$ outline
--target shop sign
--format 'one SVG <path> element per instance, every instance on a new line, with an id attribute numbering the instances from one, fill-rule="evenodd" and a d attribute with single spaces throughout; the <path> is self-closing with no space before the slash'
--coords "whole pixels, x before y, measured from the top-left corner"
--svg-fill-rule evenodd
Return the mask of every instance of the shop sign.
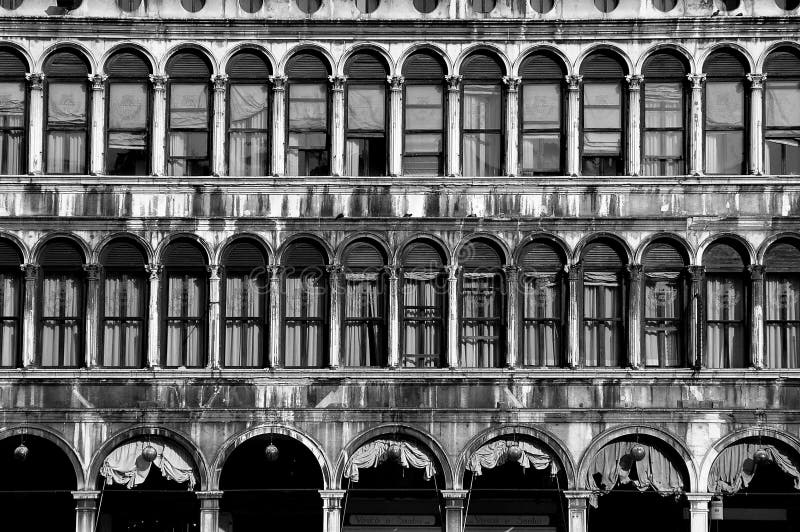
<path id="1" fill-rule="evenodd" d="M 466 526 L 524 526 L 528 527 L 535 526 L 546 526 L 550 524 L 550 516 L 544 515 L 467 515 L 466 522 Z"/>
<path id="2" fill-rule="evenodd" d="M 723 520 L 723 501 L 720 499 L 712 499 L 710 505 L 710 520 Z"/>
<path id="3" fill-rule="evenodd" d="M 431 526 L 435 525 L 436 521 L 435 516 L 425 515 L 349 515 L 349 524 L 355 526 L 405 526 L 410 527 Z"/>

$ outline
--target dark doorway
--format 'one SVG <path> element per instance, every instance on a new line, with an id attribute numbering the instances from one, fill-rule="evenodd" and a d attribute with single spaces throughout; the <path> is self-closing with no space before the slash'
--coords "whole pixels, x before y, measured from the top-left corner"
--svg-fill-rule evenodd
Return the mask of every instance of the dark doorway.
<path id="1" fill-rule="evenodd" d="M 644 529 L 648 532 L 689 532 L 690 528 L 687 502 L 684 496 L 667 495 L 650 490 L 640 491 L 631 484 L 617 486 L 608 493 L 599 497 L 597 508 L 589 507 L 589 532 L 605 532 L 611 530 L 618 532 L 640 532 Z"/>

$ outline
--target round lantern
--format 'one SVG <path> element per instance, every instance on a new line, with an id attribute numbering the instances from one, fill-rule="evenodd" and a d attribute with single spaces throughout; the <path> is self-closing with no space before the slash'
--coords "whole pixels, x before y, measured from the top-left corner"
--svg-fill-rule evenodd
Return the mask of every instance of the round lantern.
<path id="1" fill-rule="evenodd" d="M 523 453 L 519 446 L 516 442 L 511 444 L 508 448 L 507 453 L 508 460 L 516 462 L 521 458 Z"/>
<path id="2" fill-rule="evenodd" d="M 759 449 L 755 451 L 754 456 L 754 461 L 757 463 L 763 463 L 769 460 L 769 455 L 765 449 Z"/>
<path id="3" fill-rule="evenodd" d="M 270 443 L 265 449 L 265 455 L 268 461 L 273 462 L 277 461 L 280 453 L 278 447 L 274 443 Z"/>
<path id="4" fill-rule="evenodd" d="M 28 447 L 24 443 L 20 443 L 14 450 L 14 458 L 21 462 L 26 460 L 28 456 L 29 452 Z"/>
<path id="5" fill-rule="evenodd" d="M 388 458 L 395 461 L 399 461 L 401 457 L 402 453 L 401 449 L 400 444 L 395 442 L 390 445 L 388 451 L 387 449 L 387 454 Z"/>
<path id="6" fill-rule="evenodd" d="M 644 459 L 646 455 L 646 450 L 644 446 L 638 443 L 632 447 L 630 453 L 635 461 L 640 461 Z"/>
<path id="7" fill-rule="evenodd" d="M 158 454 L 157 450 L 153 446 L 148 443 L 148 445 L 144 447 L 141 454 L 142 458 L 146 461 L 151 463 L 157 458 Z"/>

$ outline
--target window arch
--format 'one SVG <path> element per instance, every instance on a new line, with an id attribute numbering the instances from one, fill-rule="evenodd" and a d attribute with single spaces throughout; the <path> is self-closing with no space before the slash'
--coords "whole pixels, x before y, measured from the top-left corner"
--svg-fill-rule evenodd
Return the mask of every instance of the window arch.
<path id="1" fill-rule="evenodd" d="M 648 58 L 644 65 L 643 104 L 643 115 L 642 170 L 644 175 L 657 176 L 672 176 L 686 173 L 685 141 L 684 132 L 686 128 L 686 85 L 688 69 L 683 58 L 672 52 L 658 52 Z"/>
<path id="2" fill-rule="evenodd" d="M 211 71 L 208 61 L 199 51 L 187 50 L 175 54 L 167 63 L 168 87 L 168 119 L 167 174 L 173 176 L 187 176 L 210 175 L 210 118 L 209 87 Z"/>
<path id="3" fill-rule="evenodd" d="M 445 115 L 444 83 L 445 69 L 440 57 L 429 51 L 419 51 L 408 57 L 403 65 L 405 111 L 404 116 L 403 175 L 444 175 Z"/>
<path id="4" fill-rule="evenodd" d="M 206 336 L 208 312 L 207 308 L 208 276 L 206 255 L 198 243 L 188 238 L 179 238 L 169 244 L 164 251 L 163 260 L 162 302 L 161 307 L 164 312 L 162 338 L 162 362 L 167 367 L 203 367 L 205 363 Z"/>
<path id="5" fill-rule="evenodd" d="M 765 318 L 766 322 L 766 355 L 765 366 L 775 368 L 800 368 L 800 243 L 793 239 L 781 239 L 770 246 L 764 257 L 766 292 Z"/>
<path id="6" fill-rule="evenodd" d="M 703 264 L 705 268 L 706 298 L 706 365 L 711 368 L 745 368 L 748 333 L 747 328 L 748 321 L 747 310 L 749 308 L 746 269 L 749 263 L 748 255 L 736 241 L 722 240 L 712 243 L 703 253 Z"/>
<path id="7" fill-rule="evenodd" d="M 227 367 L 262 367 L 266 365 L 265 349 L 267 332 L 268 300 L 267 257 L 262 247 L 252 239 L 242 239 L 234 242 L 226 249 L 222 260 L 224 281 L 222 285 L 223 315 L 223 364 Z"/>
<path id="8" fill-rule="evenodd" d="M 685 367 L 686 325 L 685 318 L 689 312 L 686 302 L 688 301 L 688 287 L 686 277 L 687 258 L 684 250 L 669 240 L 657 240 L 646 247 L 642 260 L 644 288 L 643 341 L 644 364 L 648 367 Z"/>
<path id="9" fill-rule="evenodd" d="M 603 176 L 623 175 L 625 171 L 625 153 L 624 144 L 625 124 L 623 119 L 625 109 L 623 84 L 626 68 L 617 56 L 605 51 L 597 51 L 585 58 L 580 69 L 583 79 L 582 139 L 581 144 L 582 175 Z"/>
<path id="10" fill-rule="evenodd" d="M 253 51 L 241 51 L 231 58 L 227 66 L 227 73 L 229 77 L 228 120 L 228 174 L 234 176 L 269 176 L 270 116 L 270 104 L 268 80 L 271 73 L 270 66 L 262 55 Z"/>
<path id="11" fill-rule="evenodd" d="M 307 176 L 326 175 L 330 174 L 329 101 L 328 87 L 330 71 L 326 62 L 318 55 L 311 52 L 297 54 L 289 60 L 286 70 L 288 78 L 288 136 L 286 168 L 287 175 Z"/>
<path id="12" fill-rule="evenodd" d="M 523 247 L 519 260 L 520 272 L 522 336 L 522 365 L 527 366 L 560 366 L 563 360 L 565 312 L 565 300 L 566 294 L 564 268 L 566 260 L 562 250 L 554 244 L 545 240 L 534 240 Z"/>
<path id="13" fill-rule="evenodd" d="M 501 80 L 504 74 L 503 64 L 493 55 L 482 52 L 476 52 L 465 59 L 461 67 L 461 72 L 463 77 L 462 90 L 463 141 L 462 148 L 463 174 L 467 176 L 481 177 L 502 175 L 503 157 L 503 110 Z"/>
<path id="14" fill-rule="evenodd" d="M 87 174 L 89 107 L 88 77 L 89 68 L 85 59 L 75 51 L 63 50 L 53 53 L 44 64 L 46 91 L 46 116 L 45 120 L 46 140 L 45 171 L 50 174 Z"/>
<path id="15" fill-rule="evenodd" d="M 705 87 L 705 142 L 706 174 L 743 174 L 746 169 L 747 160 L 746 153 L 746 121 L 749 114 L 749 99 L 746 94 L 745 85 L 745 76 L 747 72 L 747 64 L 739 54 L 729 50 L 723 50 L 712 53 L 705 63 L 704 71 L 707 75 Z"/>
<path id="16" fill-rule="evenodd" d="M 83 362 L 82 356 L 83 350 L 85 277 L 83 268 L 84 258 L 82 251 L 76 243 L 66 238 L 52 239 L 45 244 L 39 256 L 41 271 L 39 314 L 40 319 L 39 334 L 39 359 L 42 367 L 79 367 Z"/>
<path id="17" fill-rule="evenodd" d="M 283 311 L 284 345 L 283 365 L 287 367 L 321 367 L 325 364 L 328 353 L 327 348 L 329 305 L 329 281 L 326 269 L 327 263 L 326 253 L 319 244 L 311 240 L 299 240 L 290 244 L 283 257 L 284 274 L 283 279 L 285 299 Z"/>
<path id="18" fill-rule="evenodd" d="M 772 52 L 767 58 L 765 65 L 767 80 L 765 87 L 764 139 L 765 145 L 765 173 L 770 174 L 795 175 L 800 174 L 800 53 L 794 48 L 785 47 Z"/>
<path id="19" fill-rule="evenodd" d="M 625 342 L 625 325 L 627 294 L 627 284 L 625 276 L 627 257 L 620 245 L 615 242 L 602 240 L 589 243 L 582 252 L 583 280 L 583 326 L 584 364 L 588 366 L 617 367 L 622 365 Z"/>
<path id="20" fill-rule="evenodd" d="M 402 303 L 403 337 L 401 363 L 402 367 L 423 368 L 439 367 L 443 365 L 445 309 L 447 280 L 444 271 L 445 257 L 438 247 L 427 241 L 415 241 L 406 247 L 401 257 L 402 275 Z"/>
<path id="21" fill-rule="evenodd" d="M 145 175 L 149 174 L 150 158 L 150 129 L 151 101 L 148 76 L 151 72 L 149 63 L 139 52 L 129 51 L 121 51 L 114 54 L 105 65 L 108 76 L 108 92 L 106 100 L 107 125 L 106 136 L 106 172 L 111 175 Z"/>
<path id="22" fill-rule="evenodd" d="M 107 245 L 99 258 L 103 269 L 102 300 L 101 357 L 100 364 L 105 367 L 120 367 L 137 368 L 145 366 L 146 338 L 149 292 L 149 283 L 146 268 L 146 256 L 138 243 L 128 239 L 120 239 Z"/>
<path id="23" fill-rule="evenodd" d="M 0 174 L 6 175 L 23 174 L 26 167 L 25 161 L 27 100 L 26 81 L 25 75 L 27 71 L 26 61 L 17 51 L 9 49 L 0 49 Z"/>
<path id="24" fill-rule="evenodd" d="M 20 363 L 21 326 L 23 295 L 23 286 L 21 266 L 22 258 L 17 246 L 6 240 L 0 240 L 0 367 L 17 367 Z"/>
<path id="25" fill-rule="evenodd" d="M 345 284 L 344 311 L 343 315 L 344 349 L 343 365 L 348 366 L 387 366 L 386 319 L 387 304 L 386 257 L 382 249 L 367 240 L 359 240 L 349 245 L 344 251 L 343 260 Z"/>
<path id="26" fill-rule="evenodd" d="M 536 53 L 525 59 L 520 68 L 520 76 L 522 80 L 522 91 L 520 103 L 521 124 L 520 133 L 520 150 L 521 174 L 527 176 L 534 175 L 563 174 L 564 119 L 564 93 L 563 89 L 566 71 L 562 61 L 551 53 Z"/>
<path id="27" fill-rule="evenodd" d="M 346 121 L 346 132 L 345 175 L 356 176 L 385 176 L 387 167 L 387 141 L 386 126 L 387 122 L 386 87 L 388 70 L 382 58 L 376 52 L 363 52 L 351 55 L 345 66 L 345 74 L 347 78 L 346 104 L 347 108 Z"/>

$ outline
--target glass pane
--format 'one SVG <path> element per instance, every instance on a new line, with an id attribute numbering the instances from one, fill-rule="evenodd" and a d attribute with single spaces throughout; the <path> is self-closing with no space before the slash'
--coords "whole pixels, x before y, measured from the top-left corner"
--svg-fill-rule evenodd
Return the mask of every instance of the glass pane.
<path id="1" fill-rule="evenodd" d="M 560 113 L 561 89 L 559 84 L 528 84 L 523 86 L 523 129 L 560 129 Z"/>
<path id="2" fill-rule="evenodd" d="M 443 130 L 443 87 L 439 85 L 407 85 L 405 97 L 405 130 Z"/>
<path id="3" fill-rule="evenodd" d="M 540 134 L 524 134 L 522 138 L 522 173 L 557 173 L 560 169 L 560 160 L 561 156 L 560 137 L 559 133 L 544 133 Z"/>
<path id="4" fill-rule="evenodd" d="M 406 134 L 405 139 L 405 153 L 418 153 L 422 154 L 427 153 L 441 153 L 443 148 L 441 134 Z"/>
<path id="5" fill-rule="evenodd" d="M 383 86 L 349 86 L 347 93 L 347 130 L 376 131 L 383 131 L 385 122 L 385 91 Z"/>
<path id="6" fill-rule="evenodd" d="M 24 130 L 7 132 L 0 132 L 0 174 L 18 174 L 22 173 L 23 166 Z"/>
<path id="7" fill-rule="evenodd" d="M 118 83 L 110 83 L 109 88 L 109 129 L 147 129 L 147 102 L 148 92 L 146 84 Z"/>
<path id="8" fill-rule="evenodd" d="M 621 128 L 621 91 L 619 83 L 585 83 L 584 88 L 584 129 L 616 129 Z"/>
<path id="9" fill-rule="evenodd" d="M 527 277 L 523 279 L 524 292 L 523 315 L 524 319 L 560 319 L 561 294 L 560 285 L 558 280 L 554 278 L 535 278 Z"/>
<path id="10" fill-rule="evenodd" d="M 207 157 L 208 141 L 207 133 L 183 132 L 170 132 L 170 156 L 175 157 Z"/>
<path id="11" fill-rule="evenodd" d="M 706 131 L 706 148 L 705 152 L 706 162 L 706 171 L 710 174 L 739 174 L 743 172 L 744 156 L 744 134 L 740 131 Z"/>
<path id="12" fill-rule="evenodd" d="M 289 133 L 289 146 L 292 147 L 308 149 L 324 149 L 327 144 L 327 133 Z"/>
<path id="13" fill-rule="evenodd" d="M 25 99 L 25 90 L 24 83 L 20 82 L 0 82 L 0 127 L 24 127 Z"/>
<path id="14" fill-rule="evenodd" d="M 645 87 L 645 128 L 678 128 L 683 126 L 683 92 L 681 83 L 668 83 L 648 82 Z"/>
<path id="15" fill-rule="evenodd" d="M 387 159 L 386 152 L 386 142 L 384 136 L 379 137 L 357 138 L 347 138 L 345 158 L 345 175 L 356 176 L 376 176 L 385 175 L 385 171 Z"/>
<path id="16" fill-rule="evenodd" d="M 232 84 L 230 88 L 230 129 L 256 129 L 267 130 L 269 126 L 268 99 L 269 91 L 267 85 L 242 85 Z"/>
<path id="17" fill-rule="evenodd" d="M 169 128 L 208 129 L 208 88 L 206 84 L 171 83 L 170 88 L 170 113 Z"/>
<path id="18" fill-rule="evenodd" d="M 327 128 L 327 86 L 323 84 L 289 84 L 289 129 L 308 129 L 323 130 Z"/>
<path id="19" fill-rule="evenodd" d="M 709 274 L 706 281 L 707 287 L 707 320 L 726 320 L 739 321 L 744 319 L 744 287 L 741 278 L 734 276 L 729 276 L 718 274 Z"/>
<path id="20" fill-rule="evenodd" d="M 765 172 L 769 174 L 794 175 L 800 174 L 800 137 L 794 137 L 792 138 L 766 138 L 765 143 L 766 154 L 765 161 L 766 165 Z"/>
<path id="21" fill-rule="evenodd" d="M 683 147 L 683 139 L 682 132 L 678 131 L 645 131 L 644 146 L 645 157 L 674 157 L 678 158 L 682 157 Z"/>
<path id="22" fill-rule="evenodd" d="M 267 176 L 269 140 L 264 133 L 256 132 L 232 132 L 229 136 L 228 148 L 229 176 Z"/>
<path id="23" fill-rule="evenodd" d="M 87 118 L 86 110 L 87 90 L 87 82 L 78 83 L 54 82 L 47 84 L 48 98 L 48 125 L 85 125 Z"/>
<path id="24" fill-rule="evenodd" d="M 47 134 L 47 173 L 53 173 L 77 174 L 86 172 L 86 133 L 83 131 L 54 131 Z"/>
<path id="25" fill-rule="evenodd" d="M 800 126 L 800 84 L 796 81 L 785 81 L 771 80 L 766 83 L 765 106 L 766 113 L 765 120 L 766 127 L 796 127 Z"/>
<path id="26" fill-rule="evenodd" d="M 502 124 L 501 105 L 501 88 L 497 85 L 487 85 L 465 84 L 463 89 L 464 107 L 464 129 L 500 129 Z"/>
<path id="27" fill-rule="evenodd" d="M 464 169 L 463 171 L 465 176 L 501 176 L 502 155 L 500 134 L 484 133 L 463 133 L 463 161 Z"/>
<path id="28" fill-rule="evenodd" d="M 744 127 L 744 88 L 741 82 L 719 82 L 707 81 L 706 86 L 706 121 L 707 127 Z"/>
<path id="29" fill-rule="evenodd" d="M 584 143 L 583 154 L 602 155 L 618 155 L 621 151 L 621 134 L 614 132 L 593 132 L 585 131 L 583 139 Z"/>

